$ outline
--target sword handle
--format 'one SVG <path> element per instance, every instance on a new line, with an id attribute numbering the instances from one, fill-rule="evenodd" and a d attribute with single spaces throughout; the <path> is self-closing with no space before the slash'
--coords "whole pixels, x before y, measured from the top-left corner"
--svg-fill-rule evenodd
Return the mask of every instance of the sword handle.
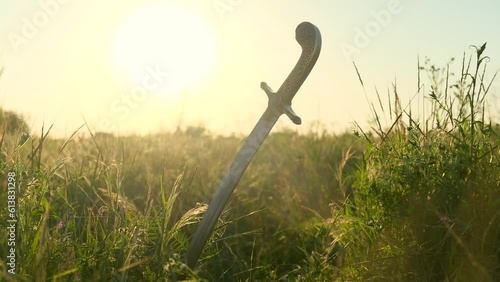
<path id="1" fill-rule="evenodd" d="M 295 124 L 301 124 L 301 120 L 291 108 L 291 101 L 313 68 L 320 54 L 322 44 L 320 31 L 316 26 L 308 22 L 303 22 L 296 27 L 296 40 L 302 48 L 302 52 L 298 61 L 293 69 L 279 89 L 276 93 L 272 92 L 271 88 L 264 82 L 261 83 L 261 88 L 265 91 L 269 98 L 270 104 L 273 103 L 281 113 L 285 113 Z M 275 99 L 279 101 L 271 101 Z"/>

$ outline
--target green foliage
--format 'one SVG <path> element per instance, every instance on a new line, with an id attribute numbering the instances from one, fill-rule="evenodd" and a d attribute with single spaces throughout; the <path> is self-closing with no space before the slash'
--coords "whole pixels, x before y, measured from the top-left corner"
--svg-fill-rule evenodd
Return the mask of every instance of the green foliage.
<path id="1" fill-rule="evenodd" d="M 365 138 L 369 146 L 364 158 L 364 164 L 358 172 L 353 186 L 356 204 L 356 213 L 343 213 L 339 216 L 342 220 L 339 228 L 347 232 L 341 241 L 346 247 L 346 266 L 342 273 L 350 279 L 396 281 L 406 280 L 423 281 L 497 281 L 500 277 L 500 241 L 500 222 L 498 218 L 498 200 L 500 196 L 499 127 L 487 119 L 485 99 L 490 83 L 485 81 L 485 64 L 488 58 L 483 55 L 484 48 L 477 48 L 476 56 L 467 61 L 464 54 L 461 72 L 456 83 L 451 84 L 452 75 L 448 65 L 443 69 L 430 65 L 428 59 L 419 70 L 429 74 L 430 87 L 429 100 L 432 106 L 432 113 L 422 123 L 407 109 L 400 106 L 398 92 L 394 90 L 393 121 L 388 129 L 382 128 L 380 120 L 383 113 L 376 114 L 377 138 Z M 423 89 L 419 72 L 419 89 Z"/>
<path id="2" fill-rule="evenodd" d="M 26 122 L 23 117 L 16 113 L 12 111 L 4 111 L 4 110 L 0 108 L 0 127 L 1 125 L 0 131 L 1 133 L 5 132 L 7 133 L 14 134 L 20 131 L 29 132 L 29 128 Z"/>
<path id="3" fill-rule="evenodd" d="M 18 280 L 135 281 L 174 281 L 184 278 L 213 281 L 254 279 L 263 280 L 293 277 L 311 257 L 309 253 L 322 251 L 320 246 L 330 227 L 324 223 L 330 212 L 329 204 L 339 197 L 338 167 L 343 157 L 342 152 L 351 147 L 359 153 L 363 150 L 362 142 L 349 134 L 334 136 L 318 128 L 303 136 L 289 130 L 271 134 L 240 182 L 230 203 L 205 249 L 195 273 L 186 269 L 183 259 L 195 227 L 212 195 L 241 143 L 242 138 L 215 136 L 200 128 L 189 128 L 183 131 L 147 136 L 116 137 L 106 133 L 92 133 L 87 137 L 76 132 L 66 140 L 48 138 L 50 128 L 18 147 L 17 136 L 6 137 L 2 152 L 6 159 L 0 180 L 4 185 L 7 171 L 15 171 L 19 185 L 18 232 Z M 1 245 L 0 275 L 7 280 L 4 256 L 7 252 L 6 245 Z M 354 159 L 347 162 L 350 169 L 354 169 Z M 7 218 L 2 208 L 2 218 Z"/>

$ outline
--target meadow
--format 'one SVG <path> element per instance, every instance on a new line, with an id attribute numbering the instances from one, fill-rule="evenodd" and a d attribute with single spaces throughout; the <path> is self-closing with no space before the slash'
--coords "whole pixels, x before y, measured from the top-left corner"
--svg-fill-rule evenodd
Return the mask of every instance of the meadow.
<path id="1" fill-rule="evenodd" d="M 489 118 L 487 110 L 491 82 L 485 79 L 488 58 L 479 47 L 460 61 L 437 67 L 427 60 L 418 63 L 417 93 L 432 105 L 424 117 L 401 104 L 397 87 L 388 90 L 390 103 L 374 102 L 372 128 L 362 128 L 354 124 L 352 131 L 336 134 L 327 131 L 319 123 L 304 135 L 291 130 L 275 131 L 268 137 L 238 184 L 195 269 L 187 269 L 183 261 L 191 237 L 224 173 L 244 140 L 244 136 L 218 136 L 201 127 L 188 127 L 172 132 L 143 136 L 116 136 L 106 133 L 94 132 L 85 125 L 67 139 L 50 138 L 50 125 L 43 129 L 40 136 L 33 135 L 21 116 L 4 110 L 0 116 L 3 126 L 0 147 L 1 219 L 4 224 L 9 216 L 6 208 L 8 173 L 14 171 L 17 184 L 16 275 L 10 275 L 7 256 L 10 248 L 3 240 L 0 246 L 0 278 L 4 281 L 390 281 L 499 281 L 500 274 L 500 126 Z M 1 228 L 0 237 L 8 238 L 9 229 Z M 362 72 L 358 72 L 361 87 L 365 90 Z M 453 66 L 459 75 L 452 75 Z"/>

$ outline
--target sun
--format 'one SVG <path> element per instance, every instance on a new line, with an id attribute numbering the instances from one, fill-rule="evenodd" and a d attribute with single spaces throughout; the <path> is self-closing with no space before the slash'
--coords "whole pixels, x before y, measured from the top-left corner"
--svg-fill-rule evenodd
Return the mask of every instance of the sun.
<path id="1" fill-rule="evenodd" d="M 204 22 L 202 18 L 186 7 L 165 3 L 146 6 L 135 10 L 124 19 L 117 27 L 111 49 L 114 66 L 119 74 L 124 74 L 135 85 L 140 85 L 148 81 L 148 90 L 164 93 L 178 93 L 195 86 L 206 77 L 215 62 L 216 52 L 216 44 L 215 37 L 208 24 Z M 153 84 L 150 80 L 155 80 Z"/>

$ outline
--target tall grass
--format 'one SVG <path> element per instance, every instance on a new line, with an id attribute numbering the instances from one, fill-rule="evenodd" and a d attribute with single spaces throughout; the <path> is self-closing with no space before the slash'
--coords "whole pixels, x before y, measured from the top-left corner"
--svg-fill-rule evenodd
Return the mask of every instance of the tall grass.
<path id="1" fill-rule="evenodd" d="M 445 68 L 438 68 L 426 60 L 423 65 L 419 65 L 418 92 L 427 96 L 431 104 L 431 113 L 423 119 L 401 104 L 397 87 L 393 89 L 394 104 L 389 106 L 391 113 L 385 112 L 383 108 L 375 112 L 375 126 L 372 131 L 376 136 L 371 136 L 360 127 L 358 131 L 368 146 L 362 167 L 358 171 L 353 187 L 356 205 L 354 210 L 342 210 L 337 213 L 342 245 L 346 248 L 345 264 L 341 272 L 345 280 L 419 281 L 497 281 L 500 277 L 500 223 L 498 215 L 500 192 L 500 127 L 488 119 L 486 99 L 492 81 L 485 81 L 486 64 L 489 58 L 484 55 L 485 46 L 475 47 L 476 52 L 468 58 L 464 53 L 459 77 L 454 82 L 449 63 Z M 431 89 L 425 93 L 421 74 L 428 74 Z M 392 123 L 383 128 L 381 116 L 392 115 Z"/>
<path id="2" fill-rule="evenodd" d="M 73 136 L 67 140 L 48 140 L 44 134 L 39 139 L 32 140 L 21 148 L 13 146 L 12 142 L 4 143 L 3 153 L 8 161 L 2 175 L 4 184 L 6 171 L 17 171 L 19 190 L 18 215 L 19 219 L 16 246 L 18 254 L 18 275 L 14 278 L 6 274 L 2 255 L 3 279 L 27 281 L 67 280 L 86 281 L 145 281 L 175 280 L 180 272 L 181 261 L 180 252 L 186 248 L 187 238 L 180 230 L 197 221 L 206 206 L 199 205 L 180 214 L 175 211 L 174 207 L 180 193 L 189 187 L 190 182 L 184 178 L 186 171 L 180 169 L 178 178 L 173 182 L 167 177 L 164 168 L 160 166 L 161 175 L 149 176 L 147 170 L 141 193 L 146 195 L 143 209 L 139 209 L 125 192 L 124 185 L 129 185 L 126 180 L 134 165 L 135 158 L 127 158 L 122 150 L 118 152 L 107 151 L 120 140 L 113 138 L 106 140 L 94 136 L 74 142 Z M 6 245 L 2 245 L 2 254 L 7 254 Z M 33 148 L 38 148 L 38 154 L 33 154 Z M 32 148 L 28 148 L 27 144 L 31 142 Z M 117 154 L 123 153 L 118 160 Z"/>
<path id="3" fill-rule="evenodd" d="M 289 276 L 300 267 L 309 252 L 317 248 L 316 244 L 318 232 L 326 232 L 319 227 L 330 214 L 329 204 L 340 195 L 335 170 L 342 158 L 342 151 L 354 146 L 359 153 L 363 145 L 350 134 L 335 136 L 318 127 L 304 136 L 288 130 L 272 134 L 239 183 L 228 209 L 224 214 L 206 248 L 195 272 L 186 269 L 182 262 L 191 235 L 218 183 L 241 143 L 242 138 L 217 136 L 207 133 L 203 128 L 190 128 L 176 132 L 146 136 L 115 137 L 109 134 L 88 132 L 76 132 L 66 140 L 50 139 L 50 127 L 39 136 L 28 139 L 22 146 L 18 145 L 23 132 L 10 133 L 3 138 L 2 155 L 6 161 L 2 163 L 1 183 L 6 183 L 5 176 L 8 170 L 16 171 L 19 184 L 18 267 L 18 276 L 6 275 L 4 256 L 7 252 L 6 245 L 0 246 L 0 274 L 3 279 L 26 281 L 175 281 L 181 279 L 220 281 L 277 279 Z M 7 191 L 1 189 L 3 199 Z M 350 169 L 354 169 L 353 163 L 349 162 Z"/>

